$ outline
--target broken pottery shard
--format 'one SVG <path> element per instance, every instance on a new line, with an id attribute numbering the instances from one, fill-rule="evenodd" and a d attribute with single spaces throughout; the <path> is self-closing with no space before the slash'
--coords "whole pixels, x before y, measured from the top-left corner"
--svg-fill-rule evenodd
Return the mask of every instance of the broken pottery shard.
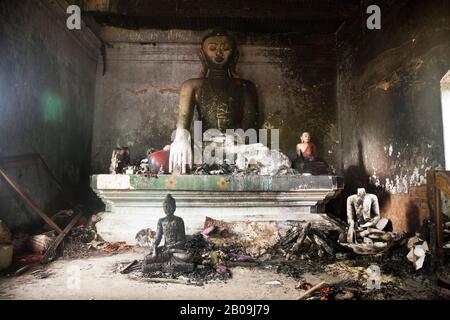
<path id="1" fill-rule="evenodd" d="M 425 251 L 422 246 L 423 245 L 416 245 L 414 248 L 413 252 L 414 254 L 415 255 L 420 258 L 421 257 L 425 256 Z"/>
<path id="2" fill-rule="evenodd" d="M 410 248 L 412 249 L 408 252 L 407 257 L 408 260 L 413 263 L 416 262 L 417 258 L 414 254 L 414 248 Z"/>
<path id="3" fill-rule="evenodd" d="M 385 229 L 389 222 L 389 219 L 383 218 L 381 219 L 380 219 L 376 225 L 376 228 L 379 230 L 383 231 Z"/>
<path id="4" fill-rule="evenodd" d="M 425 256 L 426 255 L 422 256 L 414 263 L 414 265 L 416 269 L 417 270 L 421 269 L 423 267 L 424 259 L 425 261 Z"/>

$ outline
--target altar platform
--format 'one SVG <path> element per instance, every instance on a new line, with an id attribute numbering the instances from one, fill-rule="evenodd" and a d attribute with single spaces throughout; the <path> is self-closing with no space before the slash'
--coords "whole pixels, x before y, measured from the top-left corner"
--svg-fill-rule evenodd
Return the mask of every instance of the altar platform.
<path id="1" fill-rule="evenodd" d="M 184 219 L 187 234 L 191 234 L 201 230 L 206 217 L 227 221 L 305 221 L 324 220 L 324 204 L 337 195 L 343 188 L 343 177 L 325 175 L 319 176 L 286 175 L 280 176 L 240 175 L 160 175 L 156 177 L 147 177 L 140 175 L 102 175 L 91 175 L 91 187 L 107 206 L 102 216 L 102 221 L 97 224 L 98 231 L 106 241 L 124 241 L 134 244 L 136 232 L 145 228 L 156 229 L 157 220 L 164 216 L 162 205 L 165 196 L 170 192 L 177 202 L 176 214 Z"/>

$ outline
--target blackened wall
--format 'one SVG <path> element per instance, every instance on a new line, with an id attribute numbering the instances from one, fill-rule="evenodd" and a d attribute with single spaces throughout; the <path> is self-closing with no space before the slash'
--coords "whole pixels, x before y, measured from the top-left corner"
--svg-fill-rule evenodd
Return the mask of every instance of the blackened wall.
<path id="1" fill-rule="evenodd" d="M 356 191 L 356 186 L 361 185 L 378 194 L 382 203 L 382 214 L 392 219 L 395 231 L 415 231 L 428 214 L 426 199 L 426 171 L 444 165 L 444 154 L 442 130 L 440 91 L 440 81 L 450 68 L 450 2 L 439 1 L 377 1 L 382 11 L 382 29 L 373 31 L 367 30 L 363 21 L 356 21 L 344 25 L 337 33 L 338 47 L 338 69 L 337 96 L 342 142 L 342 169 L 346 178 L 346 188 L 342 198 Z"/>
<path id="2" fill-rule="evenodd" d="M 198 53 L 202 37 L 208 32 L 183 31 L 175 30 L 165 31 L 143 30 L 137 32 L 107 27 L 102 30 L 107 44 L 105 64 L 99 64 L 97 82 L 93 149 L 92 154 L 92 173 L 108 172 L 112 149 L 119 146 L 129 146 L 133 160 L 138 161 L 145 157 L 145 151 L 150 147 L 161 148 L 170 143 L 171 132 L 175 129 L 178 110 L 179 88 L 185 80 L 199 76 L 201 69 Z M 261 128 L 280 128 L 280 149 L 291 157 L 295 156 L 295 146 L 302 130 L 310 130 L 319 149 L 319 155 L 332 165 L 336 166 L 338 139 L 335 91 L 336 73 L 335 37 L 326 35 L 312 36 L 290 35 L 234 34 L 238 40 L 240 55 L 237 71 L 240 77 L 254 82 L 257 88 L 261 118 Z"/>
<path id="3" fill-rule="evenodd" d="M 81 31 L 69 31 L 66 27 L 66 12 L 67 4 L 63 1 L 17 1 L 7 0 L 0 3 L 0 157 L 32 153 L 40 153 L 57 177 L 66 186 L 78 188 L 89 176 L 90 149 L 95 93 L 96 68 L 100 45 L 94 36 L 83 27 Z M 37 167 L 22 170 L 8 169 L 9 174 L 25 188 L 42 209 L 50 209 L 49 205 L 55 202 L 55 187 L 41 168 Z M 5 185 L 4 181 L 0 179 L 0 218 L 12 229 L 32 224 L 41 219 L 23 205 Z"/>

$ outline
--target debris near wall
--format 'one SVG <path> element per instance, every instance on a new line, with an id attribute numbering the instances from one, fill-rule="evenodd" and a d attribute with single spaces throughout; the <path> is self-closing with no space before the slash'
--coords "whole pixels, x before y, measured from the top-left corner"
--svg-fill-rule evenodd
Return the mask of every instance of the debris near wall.
<path id="1" fill-rule="evenodd" d="M 300 226 L 295 226 L 290 230 L 287 233 L 284 238 L 279 241 L 276 248 L 287 260 L 292 260 L 299 257 L 304 258 L 322 257 L 326 255 L 332 257 L 341 252 L 347 252 L 338 242 L 339 234 L 339 230 L 328 230 L 317 227 L 313 227 L 310 222 Z"/>
<path id="2" fill-rule="evenodd" d="M 422 268 L 424 264 L 426 256 L 430 252 L 429 247 L 427 241 L 420 238 L 420 234 L 416 234 L 415 236 L 410 238 L 407 243 L 407 247 L 409 251 L 406 257 L 413 265 L 416 271 Z"/>
<path id="3" fill-rule="evenodd" d="M 63 258 L 82 258 L 90 256 L 94 254 L 113 254 L 131 249 L 133 246 L 129 245 L 124 242 L 120 242 L 110 243 L 103 240 L 100 235 L 98 235 L 95 224 L 101 220 L 100 216 L 92 215 L 89 220 L 82 221 L 79 225 L 72 229 L 64 244 L 63 251 Z"/>

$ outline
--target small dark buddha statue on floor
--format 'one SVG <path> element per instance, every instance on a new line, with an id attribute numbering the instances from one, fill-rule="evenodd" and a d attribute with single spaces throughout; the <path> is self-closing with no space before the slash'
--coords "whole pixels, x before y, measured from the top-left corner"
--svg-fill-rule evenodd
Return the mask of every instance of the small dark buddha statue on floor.
<path id="1" fill-rule="evenodd" d="M 145 273 L 160 271 L 167 272 L 189 272 L 194 270 L 194 263 L 192 263 L 192 258 L 185 248 L 186 238 L 184 222 L 182 218 L 174 215 L 176 208 L 176 203 L 174 198 L 169 193 L 164 200 L 163 206 L 166 217 L 159 219 L 154 244 L 153 253 L 148 255 L 144 258 L 142 270 Z M 161 241 L 164 235 L 164 246 L 158 247 Z"/>
<path id="2" fill-rule="evenodd" d="M 303 132 L 300 138 L 300 143 L 297 144 L 296 148 L 297 158 L 293 162 L 293 168 L 304 174 L 316 175 L 325 174 L 329 174 L 331 171 L 328 165 L 323 161 L 318 158 L 316 146 L 311 142 L 311 136 L 309 132 Z"/>

